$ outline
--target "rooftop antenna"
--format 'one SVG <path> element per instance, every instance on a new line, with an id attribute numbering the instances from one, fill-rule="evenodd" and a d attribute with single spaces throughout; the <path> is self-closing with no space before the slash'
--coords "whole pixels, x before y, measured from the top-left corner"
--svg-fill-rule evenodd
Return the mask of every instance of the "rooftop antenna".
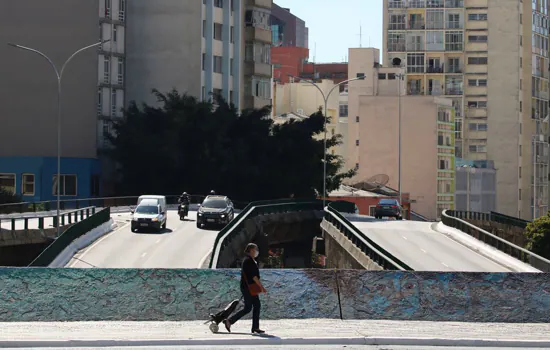
<path id="1" fill-rule="evenodd" d="M 360 29 L 359 38 L 360 44 L 359 42 L 359 47 L 362 48 L 362 27 L 360 23 Z"/>

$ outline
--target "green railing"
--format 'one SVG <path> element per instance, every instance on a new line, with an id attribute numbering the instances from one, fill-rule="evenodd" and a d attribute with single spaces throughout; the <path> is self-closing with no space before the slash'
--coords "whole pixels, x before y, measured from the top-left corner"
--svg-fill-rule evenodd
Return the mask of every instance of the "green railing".
<path id="1" fill-rule="evenodd" d="M 244 222 L 248 219 L 261 215 L 312 210 L 317 210 L 321 211 L 323 208 L 323 201 L 315 199 L 280 199 L 278 200 L 271 200 L 252 202 L 245 207 L 238 216 L 221 230 L 216 237 L 212 254 L 209 264 L 210 268 L 217 268 L 218 259 L 222 249 L 244 228 Z"/>
<path id="2" fill-rule="evenodd" d="M 37 220 L 37 227 L 30 227 L 30 229 L 36 229 L 43 230 L 46 228 L 45 221 L 50 218 L 54 228 L 58 227 L 58 217 L 54 214 L 37 214 L 33 216 L 4 218 L 0 217 L 0 225 L 4 222 L 10 222 L 10 230 L 13 232 L 29 230 L 29 220 Z M 60 212 L 60 226 L 70 225 L 86 219 L 96 213 L 96 207 L 89 207 L 76 210 Z M 19 229 L 16 228 L 21 221 L 23 222 L 23 228 Z"/>
<path id="3" fill-rule="evenodd" d="M 401 261 L 372 240 L 367 235 L 357 228 L 338 211 L 335 209 L 333 204 L 331 203 L 323 210 L 325 211 L 324 220 L 330 223 L 334 226 L 344 235 L 371 260 L 380 266 L 385 270 L 399 270 L 412 271 L 413 269 L 405 263 Z"/>
<path id="4" fill-rule="evenodd" d="M 455 217 L 460 219 L 467 220 L 492 221 L 501 224 L 518 227 L 524 229 L 529 223 L 529 221 L 518 218 L 495 212 L 491 211 L 490 213 L 467 211 L 447 210 L 447 215 Z"/>
<path id="5" fill-rule="evenodd" d="M 67 247 L 74 241 L 85 234 L 107 222 L 110 220 L 110 208 L 106 208 L 84 220 L 77 223 L 68 229 L 42 252 L 28 267 L 46 267 Z"/>

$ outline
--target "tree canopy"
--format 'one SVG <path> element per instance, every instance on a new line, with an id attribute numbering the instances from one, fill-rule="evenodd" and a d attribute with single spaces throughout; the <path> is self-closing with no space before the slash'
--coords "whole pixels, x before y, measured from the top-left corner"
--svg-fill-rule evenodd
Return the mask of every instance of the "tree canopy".
<path id="1" fill-rule="evenodd" d="M 117 191 L 121 194 L 161 193 L 165 194 L 186 192 L 200 194 L 214 190 L 218 193 L 227 195 L 236 200 L 256 200 L 289 197 L 314 197 L 323 191 L 323 139 L 314 137 L 324 131 L 325 118 L 320 110 L 302 121 L 291 120 L 282 124 L 275 124 L 270 117 L 270 108 L 254 109 L 238 112 L 236 108 L 219 97 L 215 97 L 213 101 L 200 101 L 194 97 L 173 90 L 166 94 L 153 90 L 161 107 L 131 103 L 125 113 L 125 117 L 114 124 L 114 136 L 110 137 L 113 147 L 111 155 L 118 165 L 120 180 Z M 342 180 L 353 175 L 353 171 L 340 173 L 343 163 L 342 157 L 327 154 L 327 191 L 337 188 Z M 341 144 L 341 135 L 333 135 L 327 141 L 327 148 Z"/>
<path id="2" fill-rule="evenodd" d="M 546 215 L 538 218 L 528 224 L 524 232 L 525 235 L 528 240 L 527 247 L 532 252 L 548 259 L 550 259 L 550 213 Z"/>
<path id="3" fill-rule="evenodd" d="M 0 188 L 0 204 L 5 204 L 22 202 L 21 197 L 1 187 Z"/>

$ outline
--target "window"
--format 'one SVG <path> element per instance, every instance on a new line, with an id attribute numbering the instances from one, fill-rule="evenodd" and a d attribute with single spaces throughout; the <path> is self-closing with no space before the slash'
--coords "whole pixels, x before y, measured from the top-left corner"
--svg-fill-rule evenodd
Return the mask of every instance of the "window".
<path id="1" fill-rule="evenodd" d="M 234 43 L 234 26 L 231 26 L 230 29 L 230 42 L 233 43 Z"/>
<path id="2" fill-rule="evenodd" d="M 468 38 L 469 42 L 474 42 L 483 43 L 487 42 L 487 36 L 485 35 L 469 35 Z"/>
<path id="3" fill-rule="evenodd" d="M 463 51 L 463 32 L 459 31 L 447 31 L 445 34 L 445 39 L 446 45 L 445 47 L 446 51 Z"/>
<path id="4" fill-rule="evenodd" d="M 442 170 L 447 170 L 448 168 L 447 169 L 448 161 L 446 160 L 440 159 L 439 162 L 439 169 Z"/>
<path id="5" fill-rule="evenodd" d="M 111 98 L 111 116 L 115 117 L 117 113 L 117 93 L 116 89 L 112 89 Z"/>
<path id="6" fill-rule="evenodd" d="M 91 180 L 90 189 L 90 193 L 92 197 L 98 197 L 100 194 L 100 176 L 98 175 L 92 175 Z"/>
<path id="7" fill-rule="evenodd" d="M 22 177 L 22 187 L 21 191 L 23 195 L 28 196 L 33 196 L 35 193 L 35 175 L 33 174 L 23 174 Z"/>
<path id="8" fill-rule="evenodd" d="M 378 79 L 381 80 L 386 80 L 386 74 L 384 73 L 379 73 L 378 75 Z"/>
<path id="9" fill-rule="evenodd" d="M 356 122 L 359 123 L 360 119 L 360 117 L 358 116 L 356 116 Z"/>
<path id="10" fill-rule="evenodd" d="M 488 63 L 488 57 L 468 57 L 468 64 L 475 64 L 484 65 Z"/>
<path id="11" fill-rule="evenodd" d="M 231 12 L 234 12 L 234 8 L 235 10 L 234 5 L 234 0 L 231 0 L 230 3 Z"/>
<path id="12" fill-rule="evenodd" d="M 424 54 L 408 54 L 407 57 L 407 72 L 410 73 L 424 73 L 425 67 L 425 58 Z"/>
<path id="13" fill-rule="evenodd" d="M 487 131 L 488 128 L 486 123 L 470 123 L 469 126 L 469 130 L 472 131 Z"/>
<path id="14" fill-rule="evenodd" d="M 204 52 L 202 55 L 202 68 L 203 72 L 205 69 L 205 65 L 206 55 Z"/>
<path id="15" fill-rule="evenodd" d="M 214 88 L 213 91 L 213 96 L 222 96 L 223 92 L 222 89 L 218 89 Z"/>
<path id="16" fill-rule="evenodd" d="M 365 73 L 357 73 L 356 76 L 357 78 L 361 78 L 365 77 Z"/>
<path id="17" fill-rule="evenodd" d="M 340 104 L 339 107 L 339 116 L 342 117 L 347 117 L 348 115 L 348 105 L 346 104 Z"/>
<path id="18" fill-rule="evenodd" d="M 125 0 L 119 0 L 119 21 L 124 22 L 125 18 Z"/>
<path id="19" fill-rule="evenodd" d="M 471 86 L 487 86 L 487 79 L 469 79 L 468 81 L 468 85 Z"/>
<path id="20" fill-rule="evenodd" d="M 59 194 L 62 196 L 77 196 L 77 175 L 61 175 L 59 183 L 56 175 L 54 174 L 52 184 L 53 182 L 53 195 L 57 195 L 59 187 Z"/>
<path id="21" fill-rule="evenodd" d="M 234 59 L 232 57 L 230 60 L 230 75 L 233 76 L 234 72 L 234 66 L 233 68 L 234 63 Z"/>
<path id="22" fill-rule="evenodd" d="M 457 13 L 448 13 L 447 16 L 447 21 L 446 25 L 448 29 L 459 29 L 462 27 L 460 22 L 460 15 Z"/>
<path id="23" fill-rule="evenodd" d="M 105 17 L 110 18 L 111 12 L 111 0 L 105 0 Z"/>
<path id="24" fill-rule="evenodd" d="M 235 104 L 234 97 L 234 93 L 232 89 L 230 92 L 230 95 L 229 102 Z"/>
<path id="25" fill-rule="evenodd" d="M 10 193 L 15 194 L 16 192 L 16 178 L 15 174 L 8 174 L 4 173 L 4 174 L 0 173 L 0 188 Z"/>
<path id="26" fill-rule="evenodd" d="M 254 61 L 254 44 L 249 42 L 248 41 L 245 45 L 245 61 Z"/>
<path id="27" fill-rule="evenodd" d="M 518 176 L 521 180 L 522 176 L 522 167 L 519 167 L 518 172 Z"/>
<path id="28" fill-rule="evenodd" d="M 216 40 L 222 40 L 222 31 L 223 25 L 219 23 L 214 23 L 214 27 L 213 38 Z"/>
<path id="29" fill-rule="evenodd" d="M 468 108 L 487 108 L 487 101 L 468 101 Z"/>
<path id="30" fill-rule="evenodd" d="M 202 31 L 202 35 L 204 39 L 206 36 L 206 20 L 203 20 Z"/>
<path id="31" fill-rule="evenodd" d="M 223 8 L 223 0 L 214 0 L 214 6 L 219 8 Z"/>
<path id="32" fill-rule="evenodd" d="M 487 14 L 483 14 L 482 13 L 478 14 L 469 14 L 468 16 L 468 20 L 473 21 L 487 21 Z"/>
<path id="33" fill-rule="evenodd" d="M 109 56 L 105 56 L 104 59 L 104 83 L 110 83 L 110 58 Z"/>
<path id="34" fill-rule="evenodd" d="M 216 73 L 222 73 L 222 57 L 220 56 L 214 56 L 214 66 L 213 71 Z"/>
<path id="35" fill-rule="evenodd" d="M 102 88 L 99 88 L 98 91 L 98 100 L 97 111 L 97 115 L 100 116 L 102 115 Z"/>
<path id="36" fill-rule="evenodd" d="M 117 40 L 117 27 L 115 24 L 113 27 L 113 42 L 115 42 L 116 44 Z"/>
<path id="37" fill-rule="evenodd" d="M 395 80 L 396 78 L 396 74 L 394 73 L 388 73 L 388 80 Z"/>
<path id="38" fill-rule="evenodd" d="M 119 57 L 118 60 L 118 80 L 117 78 L 118 84 L 122 85 L 124 82 L 124 59 Z"/>
<path id="39" fill-rule="evenodd" d="M 359 146 L 360 142 L 359 140 L 356 140 L 356 146 Z"/>
<path id="40" fill-rule="evenodd" d="M 486 145 L 470 145 L 469 147 L 469 151 L 472 153 L 485 153 L 486 151 Z"/>

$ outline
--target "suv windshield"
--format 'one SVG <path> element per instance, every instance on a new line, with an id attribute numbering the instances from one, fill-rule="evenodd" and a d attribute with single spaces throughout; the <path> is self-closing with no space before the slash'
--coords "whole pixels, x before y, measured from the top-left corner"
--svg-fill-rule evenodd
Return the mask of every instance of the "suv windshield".
<path id="1" fill-rule="evenodd" d="M 383 199 L 379 201 L 379 204 L 384 205 L 398 205 L 397 200 L 389 199 Z"/>
<path id="2" fill-rule="evenodd" d="M 159 214 L 159 208 L 156 206 L 145 205 L 143 206 L 139 206 L 137 207 L 135 212 L 137 213 L 144 214 Z"/>
<path id="3" fill-rule="evenodd" d="M 221 199 L 208 199 L 203 202 L 202 207 L 207 208 L 221 209 L 227 207 L 227 204 L 225 200 Z"/>

